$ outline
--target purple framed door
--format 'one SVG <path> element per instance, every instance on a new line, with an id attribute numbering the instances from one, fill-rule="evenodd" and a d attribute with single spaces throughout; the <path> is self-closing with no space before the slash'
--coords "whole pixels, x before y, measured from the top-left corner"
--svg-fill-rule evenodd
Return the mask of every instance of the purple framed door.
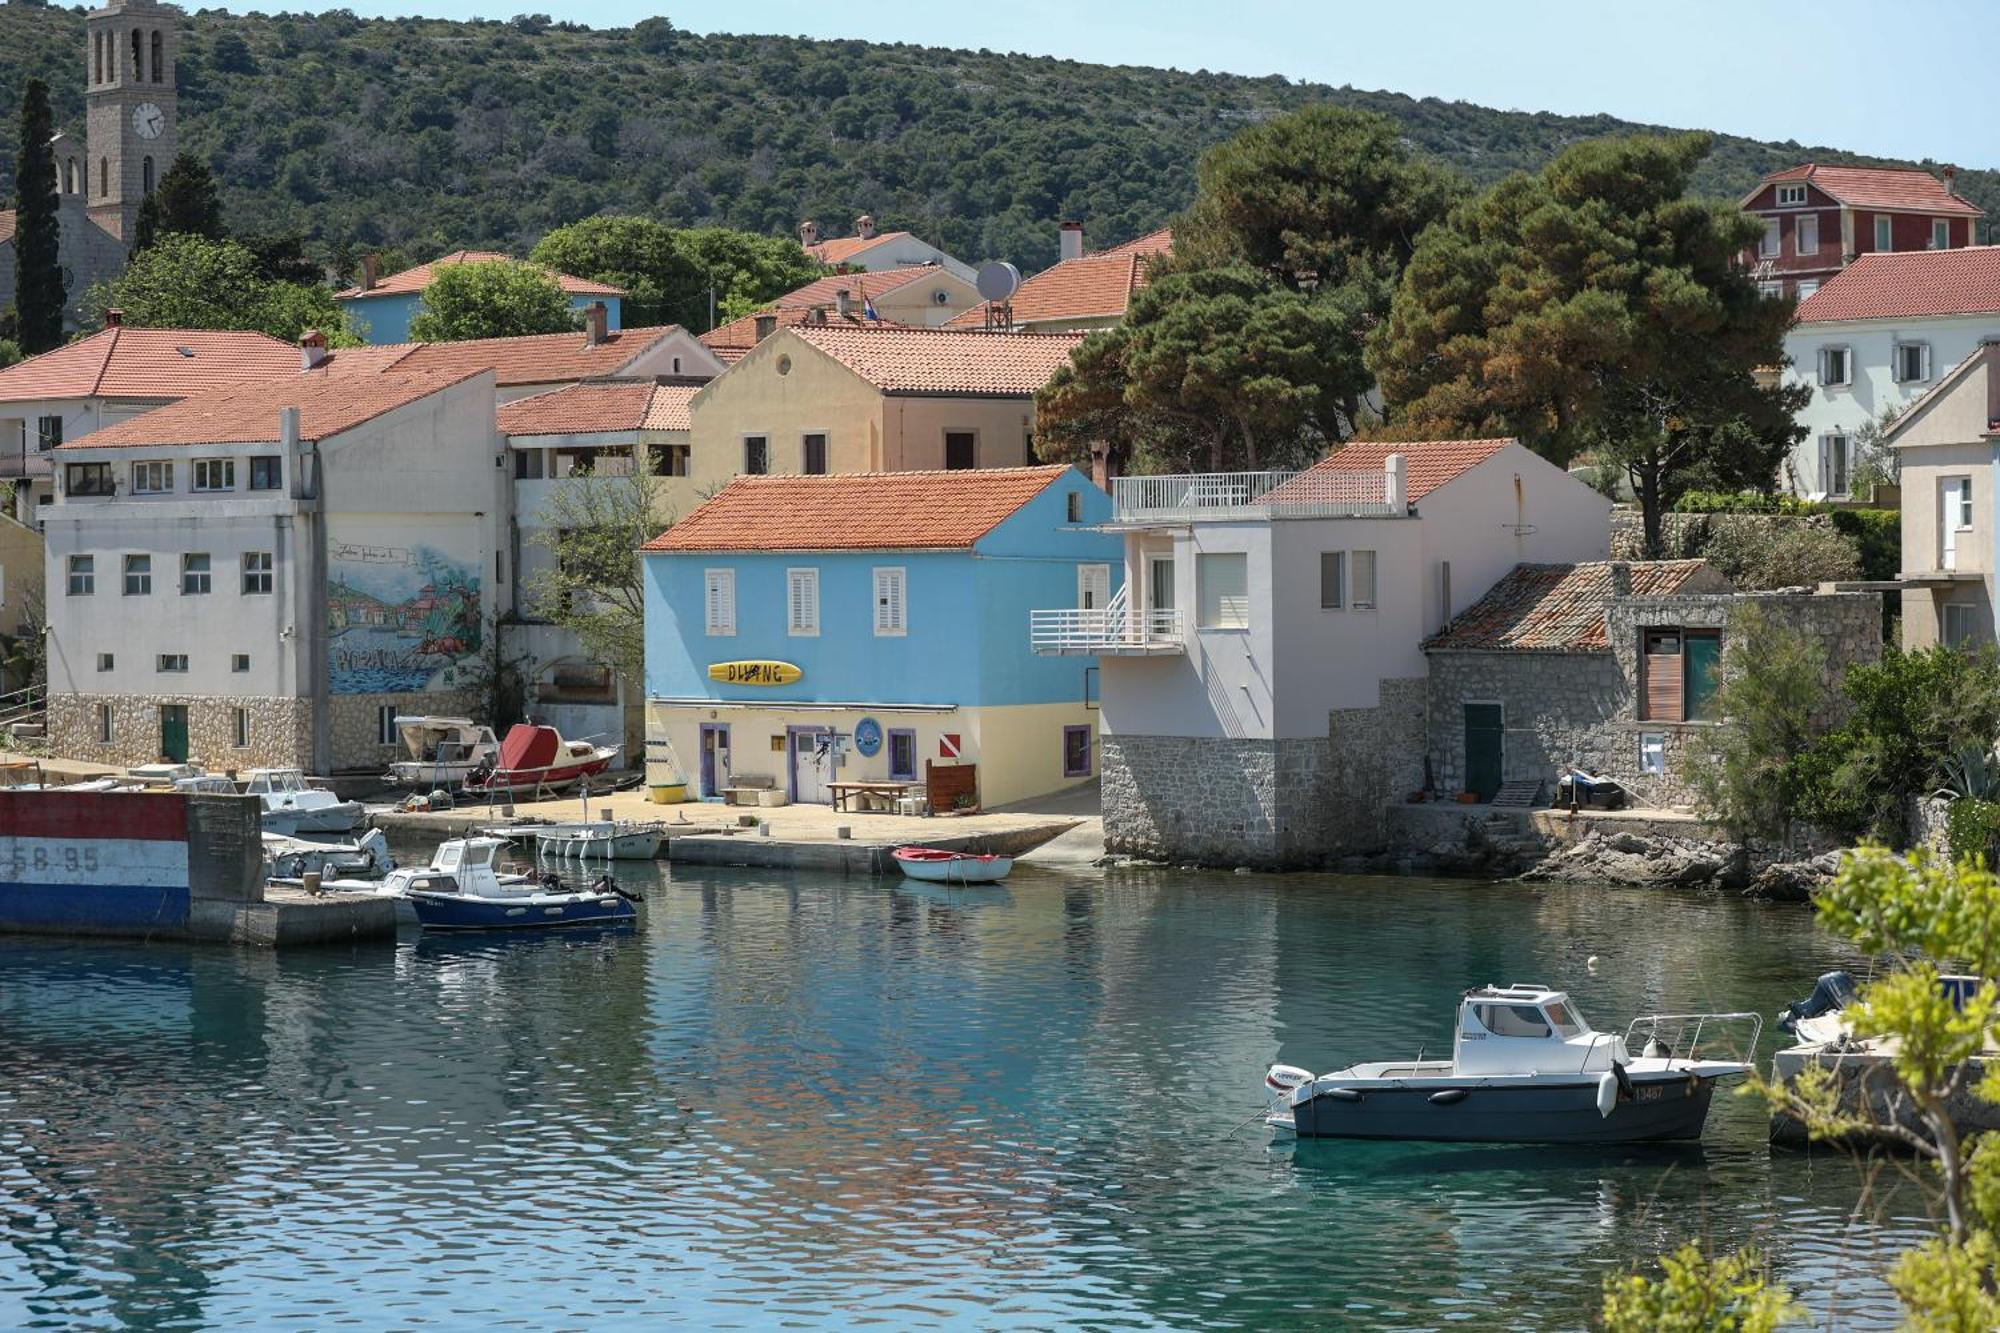
<path id="1" fill-rule="evenodd" d="M 701 796 L 705 799 L 720 799 L 728 777 L 729 728 L 727 724 L 703 723 L 700 728 L 700 766 Z"/>

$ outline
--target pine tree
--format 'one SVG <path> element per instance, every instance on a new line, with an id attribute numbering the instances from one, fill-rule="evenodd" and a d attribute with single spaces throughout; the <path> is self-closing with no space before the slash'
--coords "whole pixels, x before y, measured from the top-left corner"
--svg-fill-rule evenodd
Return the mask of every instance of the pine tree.
<path id="1" fill-rule="evenodd" d="M 225 236 L 216 184 L 207 166 L 189 152 L 178 153 L 152 194 L 142 203 L 135 228 L 134 253 L 147 249 L 161 237 L 170 234 L 189 234 L 220 241 Z"/>
<path id="2" fill-rule="evenodd" d="M 50 142 L 55 131 L 47 86 L 43 79 L 29 79 L 23 99 L 16 176 L 18 194 L 16 230 L 14 238 L 16 306 L 20 346 L 30 355 L 51 349 L 62 342 L 66 285 L 61 266 L 56 169 Z"/>

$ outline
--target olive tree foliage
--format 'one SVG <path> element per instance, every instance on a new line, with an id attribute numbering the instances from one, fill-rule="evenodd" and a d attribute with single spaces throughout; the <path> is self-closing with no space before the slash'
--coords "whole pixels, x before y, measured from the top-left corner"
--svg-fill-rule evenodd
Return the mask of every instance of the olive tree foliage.
<path id="1" fill-rule="evenodd" d="M 1691 1243 L 1661 1259 L 1662 1274 L 1656 1279 L 1634 1274 L 1610 1278 L 1604 1282 L 1601 1318 L 1605 1333 L 1765 1333 L 1806 1318 L 1804 1309 L 1784 1290 L 1771 1284 L 1765 1257 L 1753 1248 L 1713 1258 Z"/>
<path id="2" fill-rule="evenodd" d="M 549 555 L 549 565 L 526 576 L 524 587 L 532 613 L 575 634 L 588 657 L 614 668 L 628 683 L 643 680 L 645 588 L 641 547 L 667 529 L 673 517 L 661 504 L 648 461 L 642 457 L 623 475 L 576 475 L 554 488 L 539 516 L 534 543 Z"/>
<path id="3" fill-rule="evenodd" d="M 410 335 L 416 341 L 443 342 L 560 332 L 578 327 L 578 315 L 554 278 L 538 267 L 509 260 L 494 260 L 446 265 L 436 269 L 423 295 L 421 311 L 411 320 Z"/>

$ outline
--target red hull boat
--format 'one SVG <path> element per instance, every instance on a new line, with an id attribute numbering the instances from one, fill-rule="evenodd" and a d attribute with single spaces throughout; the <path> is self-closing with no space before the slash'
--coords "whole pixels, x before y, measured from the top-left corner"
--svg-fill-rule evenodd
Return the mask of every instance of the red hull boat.
<path id="1" fill-rule="evenodd" d="M 525 724 L 514 724 L 502 741 L 498 760 L 491 772 L 472 776 L 464 790 L 474 794 L 520 794 L 559 792 L 607 771 L 619 753 L 619 747 L 599 746 L 587 741 L 565 741 L 554 727 Z"/>

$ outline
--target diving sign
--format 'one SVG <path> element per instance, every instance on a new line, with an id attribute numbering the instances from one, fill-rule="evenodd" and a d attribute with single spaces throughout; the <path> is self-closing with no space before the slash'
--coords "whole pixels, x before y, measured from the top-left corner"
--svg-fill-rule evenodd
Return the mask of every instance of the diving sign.
<path id="1" fill-rule="evenodd" d="M 940 736 L 940 743 L 939 750 L 941 758 L 950 759 L 960 758 L 962 746 L 960 733 L 945 733 Z"/>
<path id="2" fill-rule="evenodd" d="M 711 664 L 707 673 L 711 680 L 727 684 L 761 686 L 782 686 L 798 682 L 803 676 L 802 669 L 793 664 L 776 661 L 733 661 Z"/>

